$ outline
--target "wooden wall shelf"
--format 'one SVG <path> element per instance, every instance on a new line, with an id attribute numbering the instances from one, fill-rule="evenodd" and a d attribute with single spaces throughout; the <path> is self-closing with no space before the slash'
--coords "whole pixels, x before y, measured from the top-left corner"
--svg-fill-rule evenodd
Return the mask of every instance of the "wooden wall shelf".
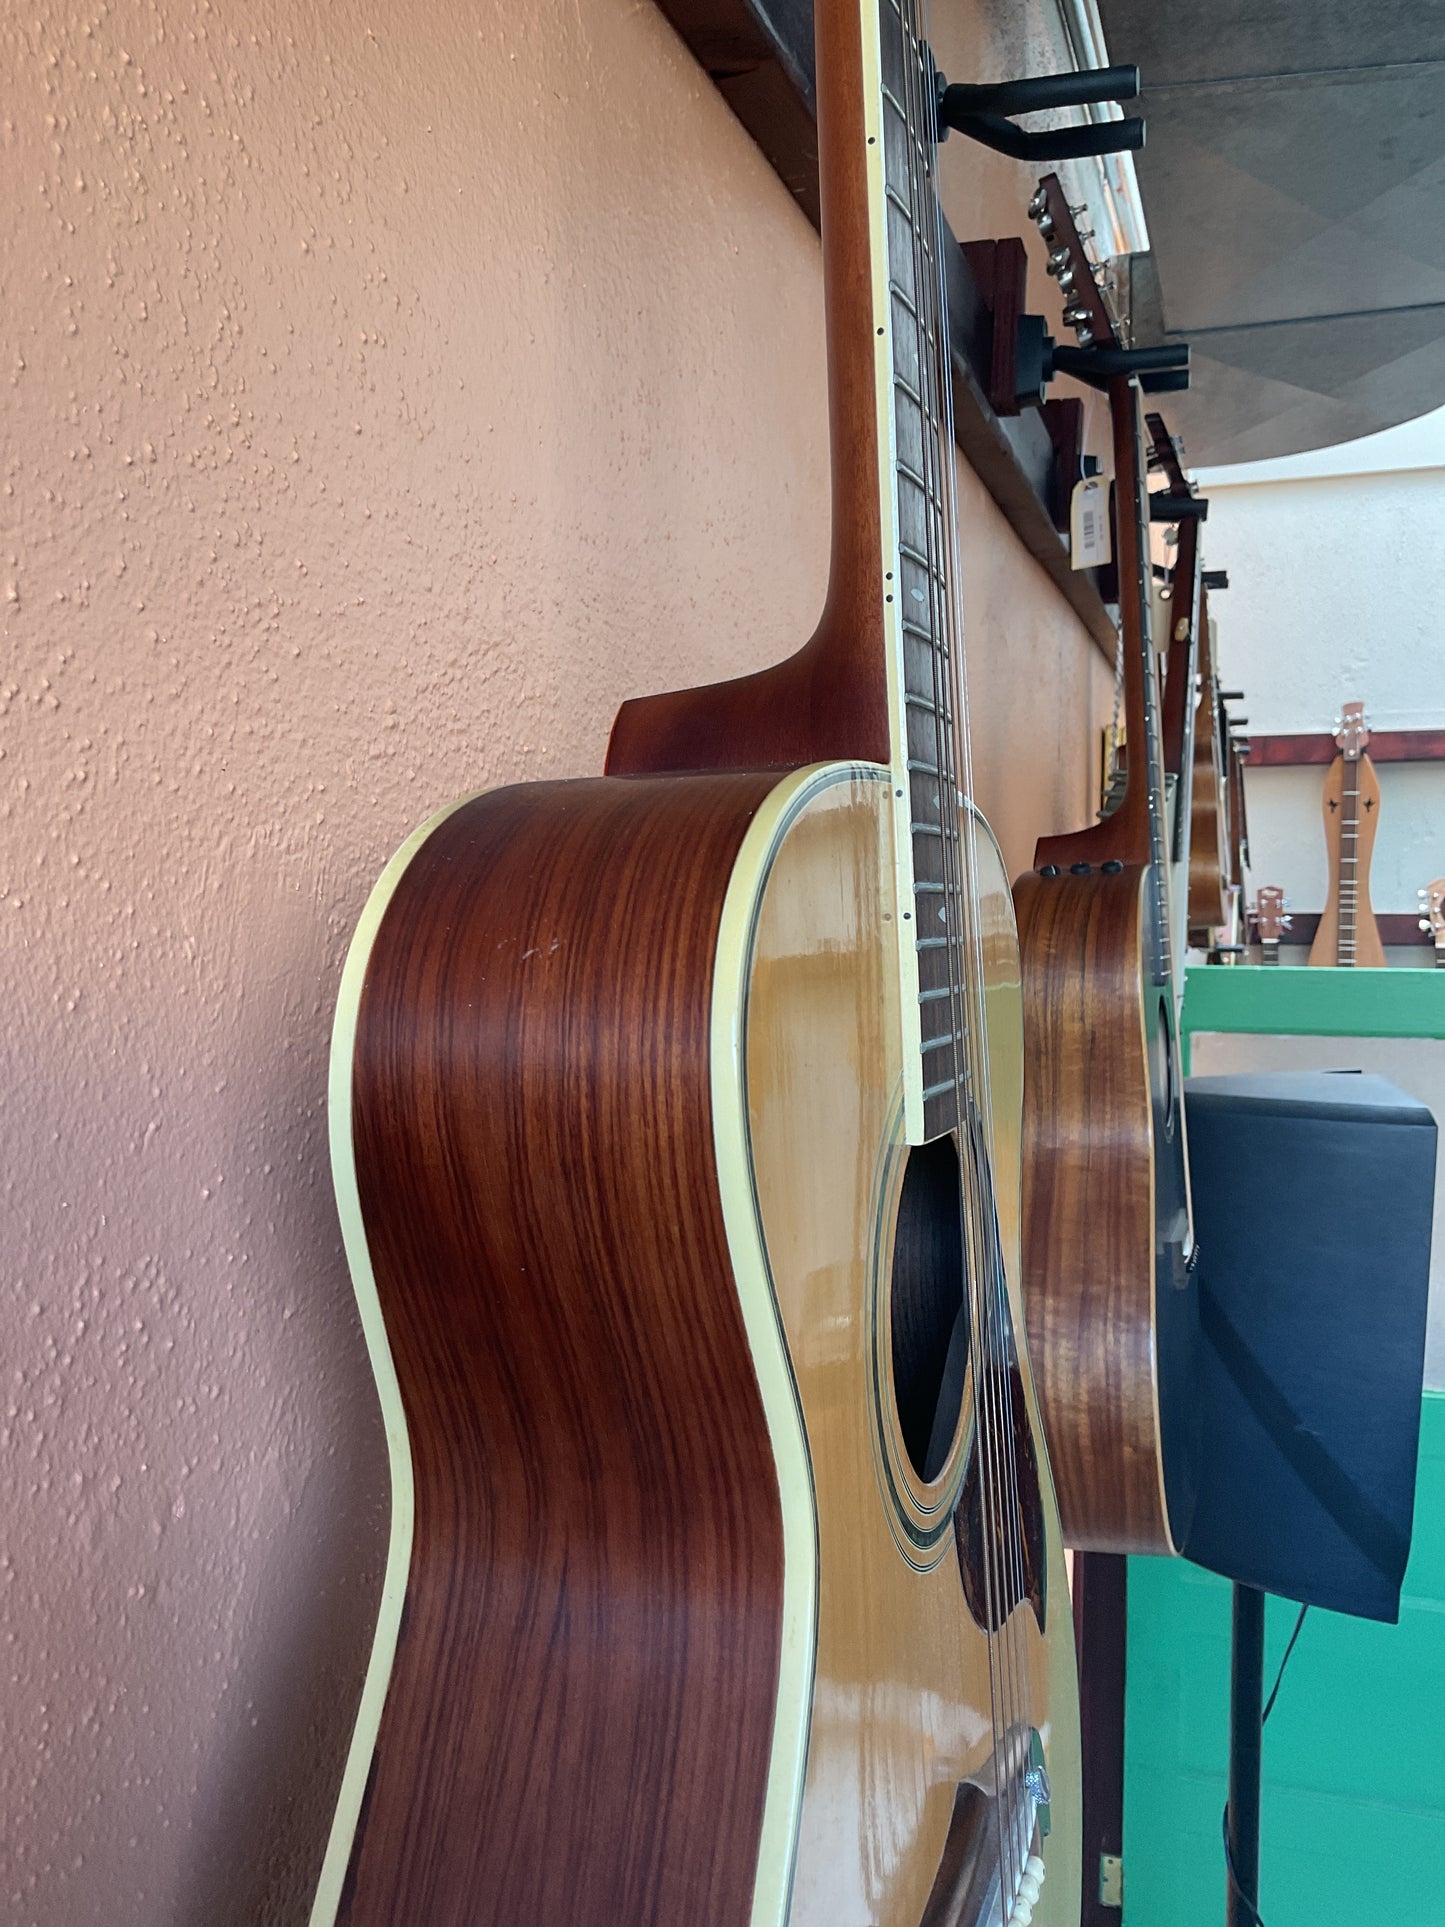
<path id="1" fill-rule="evenodd" d="M 993 359 L 993 316 L 961 247 L 953 245 L 949 292 L 956 439 L 966 458 L 1026 548 L 1055 583 L 1111 667 L 1116 649 L 1115 623 L 1089 574 L 1072 569 L 1067 541 L 1055 524 L 1051 487 L 1057 439 L 1035 408 L 1002 419 L 988 401 Z M 819 223 L 812 5 L 805 0 L 657 0 L 660 7 L 815 227 Z"/>
<path id="2" fill-rule="evenodd" d="M 1332 735 L 1326 732 L 1310 733 L 1248 733 L 1248 768 L 1329 765 L 1339 751 Z M 1395 762 L 1445 762 L 1445 728 L 1371 732 L 1366 751 L 1375 764 Z"/>
<path id="3" fill-rule="evenodd" d="M 1418 912 L 1406 913 L 1375 913 L 1382 943 L 1387 946 L 1433 945 L 1433 937 L 1429 931 L 1422 932 L 1419 927 L 1420 916 Z M 1317 912 L 1299 912 L 1288 911 L 1292 925 L 1281 934 L 1281 943 L 1286 946 L 1307 946 L 1312 943 L 1322 914 Z M 1255 944 L 1259 941 L 1254 918 L 1250 915 L 1248 941 Z"/>

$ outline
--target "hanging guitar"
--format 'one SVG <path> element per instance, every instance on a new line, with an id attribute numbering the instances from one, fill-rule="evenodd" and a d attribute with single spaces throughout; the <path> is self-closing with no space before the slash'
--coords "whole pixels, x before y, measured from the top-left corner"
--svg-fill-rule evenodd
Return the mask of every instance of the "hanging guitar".
<path id="1" fill-rule="evenodd" d="M 1203 591 L 1200 649 L 1200 680 L 1194 748 L 1195 758 L 1192 797 L 1192 821 L 1187 899 L 1187 919 L 1190 943 L 1208 950 L 1218 928 L 1228 920 L 1228 889 L 1232 867 L 1228 727 L 1214 661 L 1207 592 Z"/>
<path id="2" fill-rule="evenodd" d="M 1437 968 L 1445 967 L 1445 877 L 1433 881 L 1418 893 L 1421 905 L 1420 929 L 1433 937 L 1435 964 Z"/>
<path id="3" fill-rule="evenodd" d="M 797 656 L 747 680 L 628 703 L 615 721 L 605 778 L 507 788 L 458 803 L 416 831 L 379 882 L 352 945 L 337 1010 L 331 1094 L 334 1172 L 344 1235 L 391 1446 L 392 1524 L 380 1622 L 312 1922 L 707 1927 L 992 1927 L 1078 1920 L 1081 1894 L 1077 1693 L 1068 1579 L 1023 1335 L 1018 1270 L 1022 1037 L 1016 930 L 998 847 L 969 803 L 942 227 L 934 195 L 934 74 L 913 0 L 831 0 L 817 9 L 817 90 L 833 468 L 832 580 L 820 627 Z"/>
<path id="4" fill-rule="evenodd" d="M 1369 870 L 1378 822 L 1380 791 L 1373 764 L 1365 751 L 1369 736 L 1363 701 L 1344 703 L 1334 736 L 1339 750 L 1327 774 L 1323 806 L 1329 879 L 1327 900 L 1307 959 L 1311 966 L 1384 968 L 1386 960 L 1370 900 Z"/>
<path id="5" fill-rule="evenodd" d="M 1197 1334 L 1169 895 L 1170 834 L 1164 794 L 1155 657 L 1149 627 L 1147 512 L 1135 378 L 1115 374 L 1107 382 L 1113 426 L 1116 525 L 1127 757 L 1126 780 L 1110 813 L 1085 830 L 1040 840 L 1033 869 L 1015 883 L 1023 972 L 1026 1035 L 1023 1258 L 1030 1347 L 1066 1535 L 1074 1546 L 1105 1551 L 1174 1550 L 1192 1515 L 1197 1445 L 1183 1399 L 1160 1407 L 1159 1379 L 1187 1382 Z M 1049 175 L 1031 209 L 1056 260 L 1069 271 L 1074 312 L 1093 343 L 1117 349 L 1120 339 L 1057 179 Z"/>
<path id="6" fill-rule="evenodd" d="M 1169 840 L 1171 935 L 1177 994 L 1182 999 L 1182 962 L 1187 942 L 1186 913 L 1190 900 L 1198 771 L 1196 744 L 1200 650 L 1203 645 L 1201 611 L 1203 597 L 1200 534 L 1201 504 L 1186 476 L 1176 441 L 1160 413 L 1145 416 L 1150 445 L 1148 468 L 1161 472 L 1178 509 L 1177 544 L 1163 607 L 1167 623 L 1164 690 L 1161 707 L 1161 743 Z"/>
<path id="7" fill-rule="evenodd" d="M 1261 885 L 1256 892 L 1255 915 L 1256 930 L 1261 949 L 1261 963 L 1266 966 L 1278 966 L 1280 945 L 1283 932 L 1292 921 L 1285 912 L 1284 892 L 1279 886 Z"/>

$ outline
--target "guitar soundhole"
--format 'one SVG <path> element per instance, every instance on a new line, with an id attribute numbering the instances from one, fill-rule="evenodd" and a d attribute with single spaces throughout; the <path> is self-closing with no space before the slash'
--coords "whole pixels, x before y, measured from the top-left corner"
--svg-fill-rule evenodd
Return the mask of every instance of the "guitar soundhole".
<path id="1" fill-rule="evenodd" d="M 964 1312 L 964 1264 L 961 1173 L 953 1137 L 946 1135 L 910 1151 L 899 1200 L 890 1288 L 891 1347 L 896 1411 L 904 1443 L 916 1475 L 931 1483 L 941 1471 L 956 1432 L 962 1406 L 968 1349 L 967 1321 Z"/>

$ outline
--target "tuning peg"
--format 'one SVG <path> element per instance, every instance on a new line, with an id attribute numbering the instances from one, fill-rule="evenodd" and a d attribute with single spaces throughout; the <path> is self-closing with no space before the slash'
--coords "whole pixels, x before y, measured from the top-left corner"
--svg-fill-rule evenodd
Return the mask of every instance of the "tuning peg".
<path id="1" fill-rule="evenodd" d="M 1046 272 L 1052 277 L 1058 278 L 1070 264 L 1071 258 L 1069 248 L 1061 247 L 1050 251 L 1046 263 Z"/>
<path id="2" fill-rule="evenodd" d="M 1092 318 L 1090 310 L 1076 303 L 1072 303 L 1064 309 L 1063 319 L 1065 324 L 1075 329 L 1082 328 L 1088 326 Z"/>
<path id="3" fill-rule="evenodd" d="M 1062 269 L 1057 276 L 1058 285 L 1061 292 L 1067 297 L 1071 297 L 1075 281 L 1075 271 L 1071 265 Z"/>
<path id="4" fill-rule="evenodd" d="M 1418 928 L 1423 932 L 1429 932 L 1432 928 L 1430 921 L 1427 917 L 1423 917 L 1418 920 Z"/>

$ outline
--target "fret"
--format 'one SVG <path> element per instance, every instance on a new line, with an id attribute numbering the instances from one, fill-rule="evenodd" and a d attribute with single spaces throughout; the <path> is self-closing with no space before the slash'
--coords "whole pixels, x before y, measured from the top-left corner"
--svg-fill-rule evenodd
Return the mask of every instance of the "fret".
<path id="1" fill-rule="evenodd" d="M 951 946 L 952 939 L 946 936 L 919 938 L 914 945 L 916 949 L 922 951 Z"/>
<path id="2" fill-rule="evenodd" d="M 955 990 L 951 983 L 938 988 L 920 991 L 918 998 L 920 1005 L 936 1002 L 955 996 Z"/>
<path id="3" fill-rule="evenodd" d="M 947 890 L 946 884 L 941 881 L 925 880 L 916 881 L 914 888 L 915 895 L 932 894 L 945 894 Z"/>
<path id="4" fill-rule="evenodd" d="M 909 758 L 905 766 L 908 771 L 914 774 L 930 775 L 936 778 L 942 776 L 938 764 L 921 760 Z"/>
<path id="5" fill-rule="evenodd" d="M 956 835 L 952 836 L 940 825 L 914 821 L 910 826 L 912 834 L 916 836 L 922 834 L 941 838 L 952 841 L 957 841 Z"/>
<path id="6" fill-rule="evenodd" d="M 935 1050 L 948 1047 L 960 1042 L 960 1033 L 951 1031 L 944 1034 L 923 1039 L 921 1045 L 921 1054 L 928 1054 Z"/>
<path id="7" fill-rule="evenodd" d="M 926 1088 L 923 1093 L 924 1101 L 927 1102 L 951 1090 L 957 1090 L 959 1082 L 958 1076 L 954 1076 Z"/>

